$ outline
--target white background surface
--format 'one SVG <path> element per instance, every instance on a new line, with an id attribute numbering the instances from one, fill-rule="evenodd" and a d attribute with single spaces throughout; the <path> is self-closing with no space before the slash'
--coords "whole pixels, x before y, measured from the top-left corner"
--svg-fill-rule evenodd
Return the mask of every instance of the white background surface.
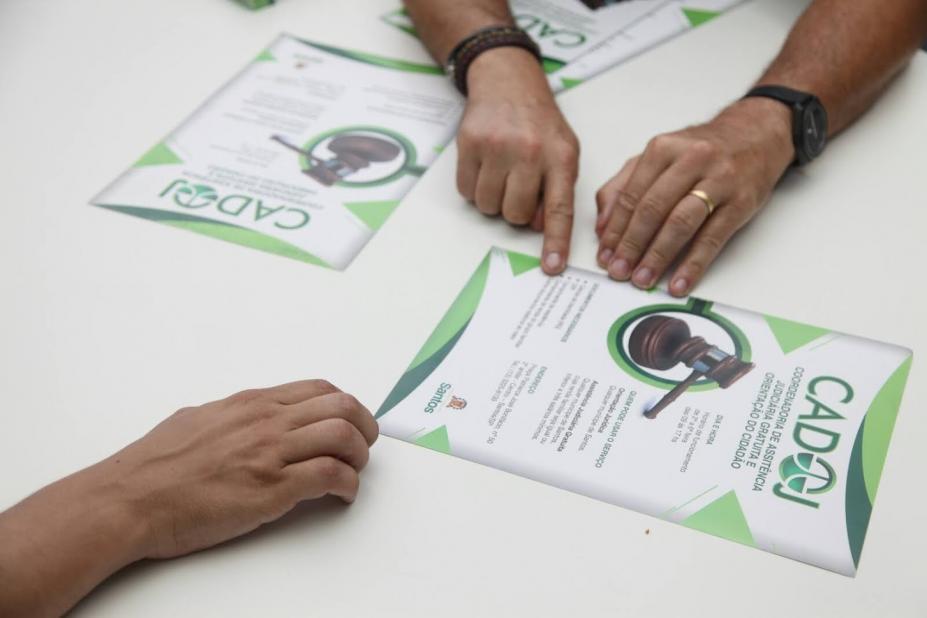
<path id="1" fill-rule="evenodd" d="M 459 200 L 453 188 L 455 151 L 448 150 L 346 272 L 329 271 L 85 205 L 88 199 L 185 117 L 281 30 L 331 44 L 425 58 L 411 37 L 380 25 L 376 16 L 398 4 L 391 0 L 290 0 L 253 14 L 228 1 L 6 0 L 0 6 L 0 388 L 0 509 L 44 484 L 110 454 L 182 405 L 204 402 L 241 389 L 325 375 L 375 408 L 380 403 L 491 244 L 537 254 L 539 238 L 486 220 Z M 554 616 L 924 616 L 927 612 L 923 565 L 923 443 L 927 422 L 916 403 L 927 399 L 924 370 L 916 359 L 893 438 L 858 575 L 851 579 L 385 437 L 376 444 L 358 502 L 348 508 L 329 500 L 312 504 L 247 538 L 178 561 L 139 564 L 101 587 L 78 608 L 77 615 Z M 823 160 L 788 178 L 766 210 L 730 247 L 697 292 L 706 298 L 920 349 L 927 345 L 927 298 L 921 290 L 925 224 L 924 163 L 927 57 L 920 55 L 872 113 L 833 143 Z M 596 188 L 654 134 L 701 120 L 743 91 L 773 55 L 804 1 L 756 0 L 559 98 L 583 144 L 573 264 L 594 269 L 593 198 Z"/>

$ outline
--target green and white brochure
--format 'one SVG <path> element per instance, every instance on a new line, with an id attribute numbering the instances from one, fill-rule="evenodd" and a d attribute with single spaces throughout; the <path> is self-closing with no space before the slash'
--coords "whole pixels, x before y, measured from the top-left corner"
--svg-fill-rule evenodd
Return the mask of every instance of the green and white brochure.
<path id="1" fill-rule="evenodd" d="M 618 65 L 676 36 L 682 34 L 715 18 L 745 0 L 637 0 L 648 6 L 648 10 L 627 25 L 615 31 L 591 47 L 584 53 L 563 66 L 549 73 L 549 79 L 555 91 L 570 88 L 610 68 Z M 624 3 L 609 5 L 618 11 Z M 565 0 L 576 4 L 580 0 Z"/>
<path id="2" fill-rule="evenodd" d="M 463 102 L 437 66 L 423 65 L 339 49 L 282 35 L 166 138 L 142 156 L 135 165 L 92 200 L 96 205 L 314 264 L 345 269 L 455 133 Z"/>
<path id="3" fill-rule="evenodd" d="M 646 292 L 573 267 L 557 278 L 543 275 L 536 258 L 495 248 L 485 258 L 376 414 L 385 434 L 844 574 L 855 575 L 911 360 L 908 349 L 694 298 L 676 299 L 658 291 Z"/>
<path id="4" fill-rule="evenodd" d="M 605 0 L 510 0 L 510 7 L 517 24 L 527 32 L 540 47 L 551 87 L 556 92 L 568 89 L 671 38 L 709 21 L 745 0 L 632 0 L 613 2 Z M 398 9 L 380 17 L 384 22 L 415 35 L 415 28 L 405 10 Z"/>

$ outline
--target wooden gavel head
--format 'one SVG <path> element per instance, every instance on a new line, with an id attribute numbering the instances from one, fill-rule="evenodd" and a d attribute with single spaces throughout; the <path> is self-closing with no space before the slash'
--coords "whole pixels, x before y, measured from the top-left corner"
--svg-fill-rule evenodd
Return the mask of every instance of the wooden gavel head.
<path id="1" fill-rule="evenodd" d="M 331 140 L 328 149 L 336 154 L 335 158 L 326 161 L 307 170 L 306 173 L 324 185 L 329 186 L 361 169 L 366 168 L 372 162 L 388 162 L 400 155 L 401 149 L 397 144 L 379 137 L 364 135 L 341 135 Z"/>
<path id="2" fill-rule="evenodd" d="M 717 381 L 722 388 L 726 388 L 748 373 L 755 366 L 751 363 L 745 363 L 735 356 L 727 353 L 708 343 L 701 337 L 693 337 L 688 325 L 681 319 L 660 315 L 655 315 L 644 319 L 634 327 L 629 340 L 629 353 L 633 361 L 641 366 L 662 371 L 670 369 L 681 363 L 693 369 L 693 372 Z"/>

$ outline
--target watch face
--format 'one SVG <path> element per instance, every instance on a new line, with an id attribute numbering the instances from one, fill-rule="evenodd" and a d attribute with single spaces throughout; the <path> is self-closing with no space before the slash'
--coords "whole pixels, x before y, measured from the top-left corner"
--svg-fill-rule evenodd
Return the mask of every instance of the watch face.
<path id="1" fill-rule="evenodd" d="M 809 159 L 817 157 L 824 149 L 827 139 L 827 116 L 824 108 L 816 98 L 808 102 L 803 112 L 802 125 L 802 142 Z"/>

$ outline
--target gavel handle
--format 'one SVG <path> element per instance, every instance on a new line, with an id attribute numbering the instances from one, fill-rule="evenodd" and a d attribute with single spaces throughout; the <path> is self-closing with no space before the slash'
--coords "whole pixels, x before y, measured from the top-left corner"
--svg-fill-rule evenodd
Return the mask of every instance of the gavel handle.
<path id="1" fill-rule="evenodd" d="M 646 418 L 653 419 L 687 390 L 687 389 L 705 375 L 701 372 L 697 371 L 693 371 L 683 382 L 681 382 L 670 391 L 652 408 L 644 413 Z"/>

